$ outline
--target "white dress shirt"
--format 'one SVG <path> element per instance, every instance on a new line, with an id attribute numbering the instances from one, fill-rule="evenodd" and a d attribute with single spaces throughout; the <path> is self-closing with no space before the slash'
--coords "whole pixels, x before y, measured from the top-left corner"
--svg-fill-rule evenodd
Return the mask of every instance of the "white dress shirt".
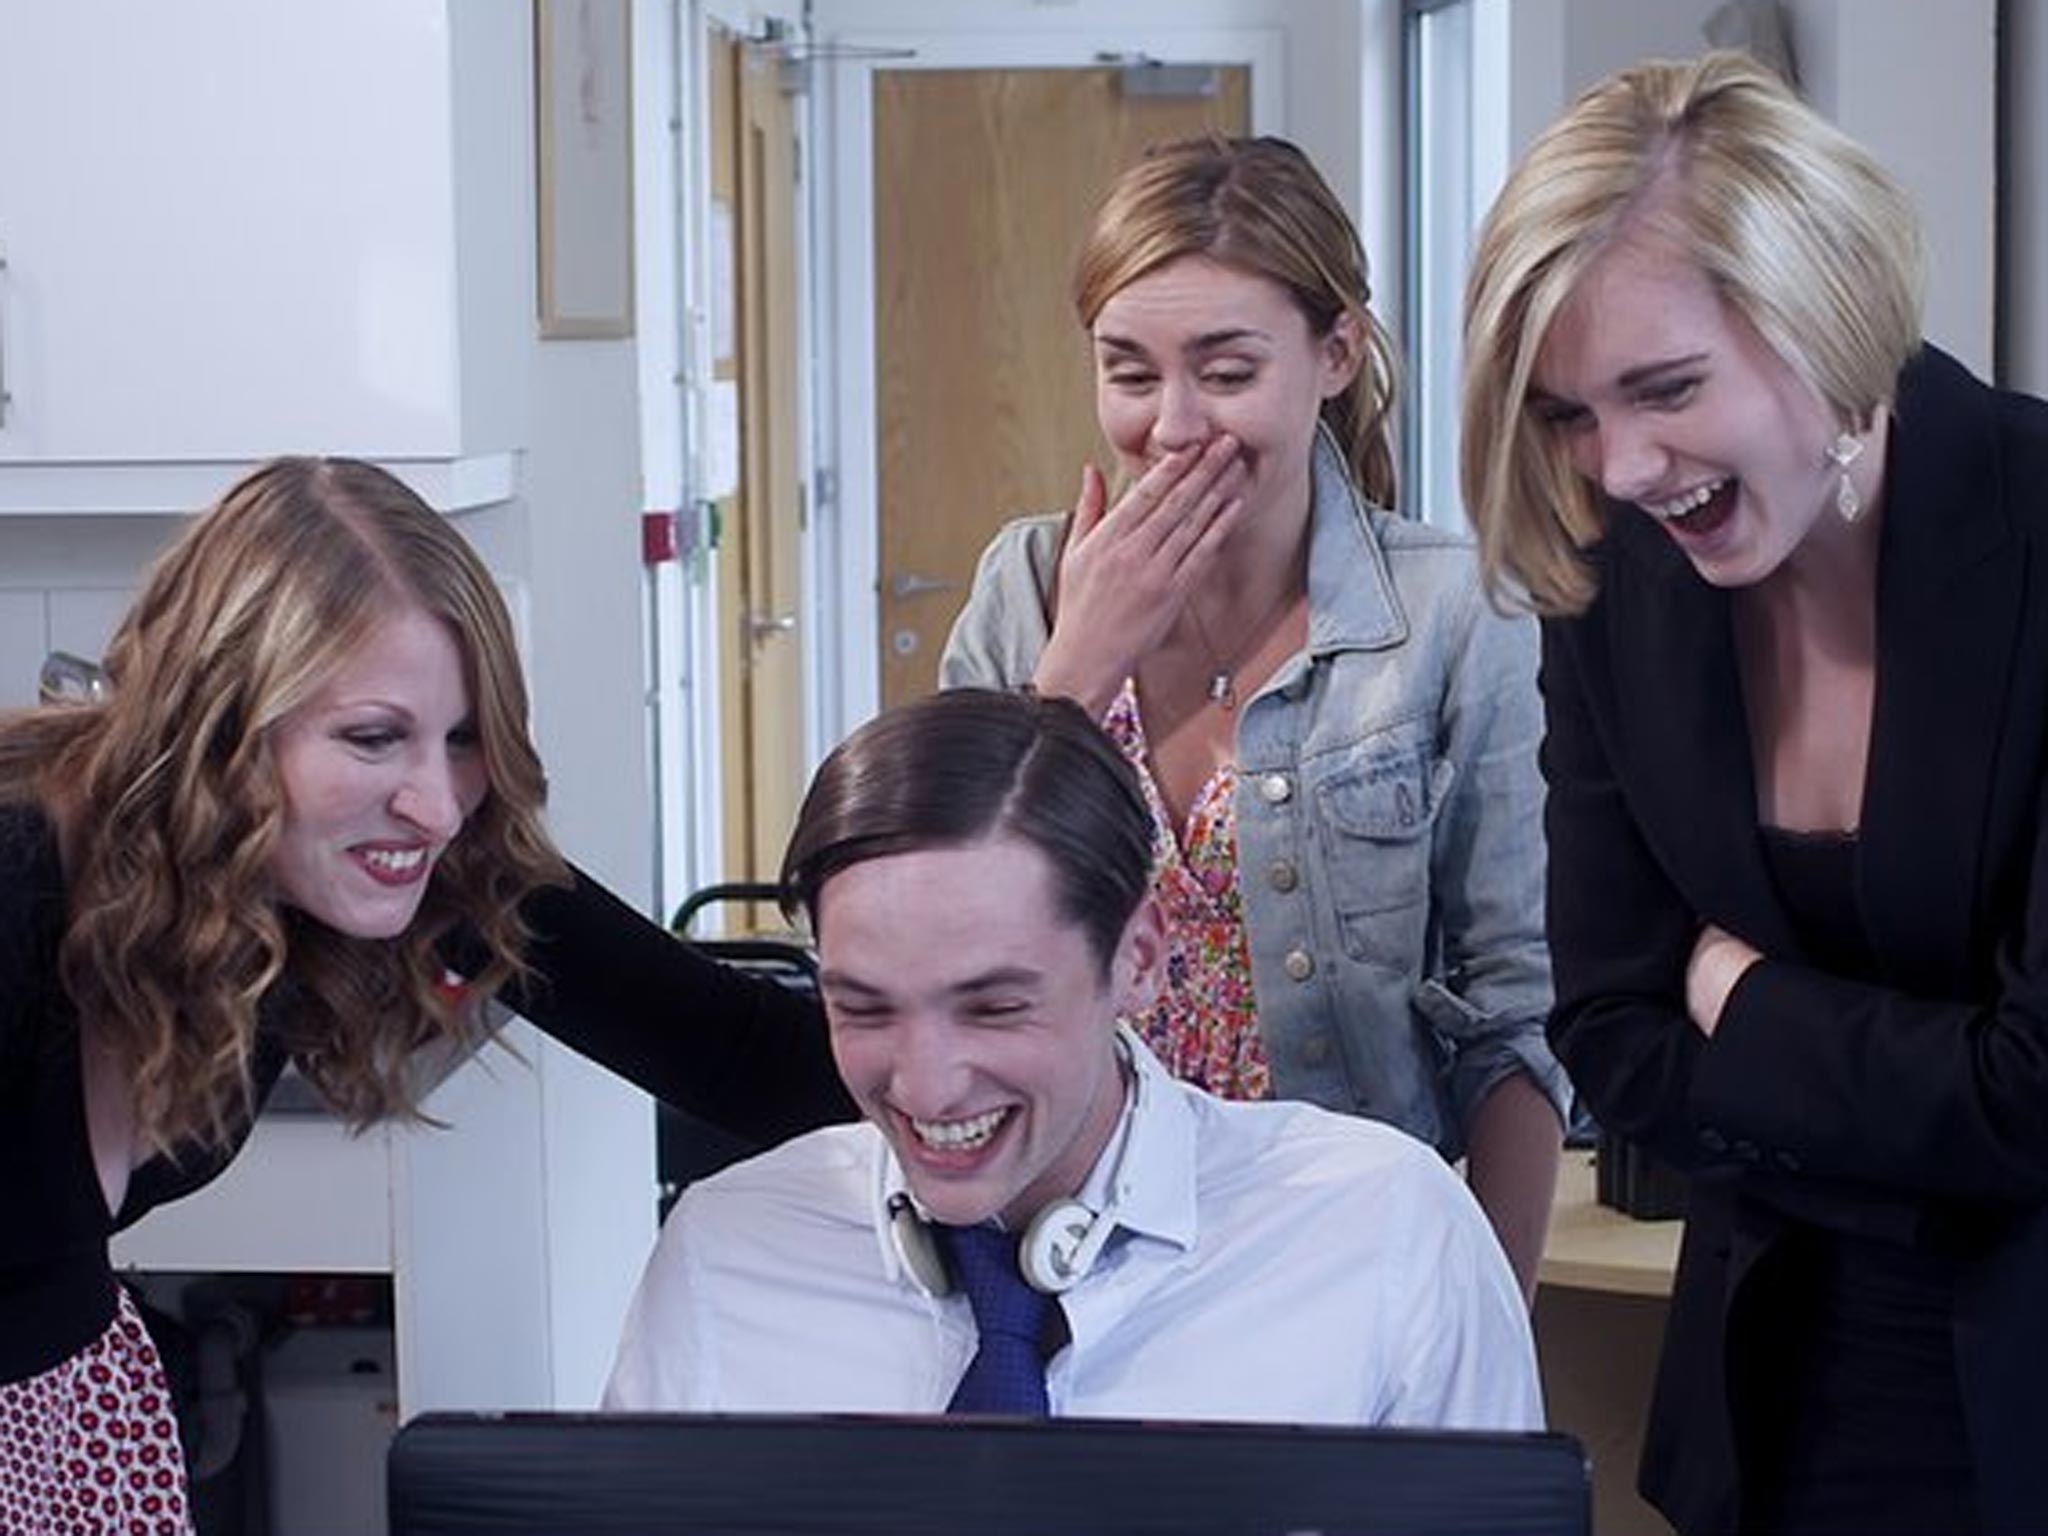
<path id="1" fill-rule="evenodd" d="M 1138 1087 L 1082 1194 L 1098 1210 L 1120 1186 L 1115 1234 L 1087 1274 L 1060 1298 L 1072 1339 L 1047 1365 L 1050 1410 L 1059 1416 L 1540 1429 L 1543 1414 L 1526 1308 L 1495 1236 L 1467 1189 L 1431 1148 L 1389 1127 L 1292 1102 L 1228 1103 L 1171 1078 L 1140 1042 L 1127 1036 Z M 890 1231 L 887 1200 L 904 1187 L 900 1168 L 877 1129 L 866 1123 L 816 1131 L 689 1187 L 678 1202 L 649 1261 L 626 1322 L 604 1406 L 624 1410 L 940 1413 L 976 1348 L 975 1324 L 963 1295 L 928 1296 L 904 1266 Z"/>

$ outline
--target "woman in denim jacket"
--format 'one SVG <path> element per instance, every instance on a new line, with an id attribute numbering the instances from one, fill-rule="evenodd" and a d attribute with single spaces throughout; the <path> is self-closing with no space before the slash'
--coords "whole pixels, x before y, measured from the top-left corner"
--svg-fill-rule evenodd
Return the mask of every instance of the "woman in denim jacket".
<path id="1" fill-rule="evenodd" d="M 1173 1071 L 1227 1097 L 1295 1097 L 1385 1120 L 1461 1157 L 1527 1292 L 1540 1258 L 1568 1089 L 1541 1033 L 1551 994 L 1542 931 L 1543 866 L 1534 626 L 1496 613 L 1482 596 L 1468 540 L 1391 515 L 1391 348 L 1370 311 L 1361 241 L 1333 195 L 1300 151 L 1280 140 L 1202 140 L 1156 149 L 1113 186 L 1078 262 L 1074 302 L 1095 349 L 1098 417 L 1129 484 L 1112 506 L 1103 475 L 1087 465 L 1074 514 L 1015 521 L 989 545 L 941 666 L 943 685 L 1031 686 L 1075 697 L 1099 716 L 1140 770 L 1158 823 L 1158 883 L 1174 942 L 1166 997 L 1140 1027 Z"/>

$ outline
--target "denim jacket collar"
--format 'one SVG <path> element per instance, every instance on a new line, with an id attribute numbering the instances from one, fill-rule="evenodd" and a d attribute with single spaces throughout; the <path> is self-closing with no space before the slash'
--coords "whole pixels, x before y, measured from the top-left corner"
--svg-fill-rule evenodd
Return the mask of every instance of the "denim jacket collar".
<path id="1" fill-rule="evenodd" d="M 1313 502 L 1308 569 L 1309 608 L 1308 653 L 1314 658 L 1345 650 L 1384 650 L 1400 645 L 1410 633 L 1382 547 L 1370 530 L 1371 511 L 1352 481 L 1343 458 L 1327 428 L 1319 425 L 1312 454 Z"/>

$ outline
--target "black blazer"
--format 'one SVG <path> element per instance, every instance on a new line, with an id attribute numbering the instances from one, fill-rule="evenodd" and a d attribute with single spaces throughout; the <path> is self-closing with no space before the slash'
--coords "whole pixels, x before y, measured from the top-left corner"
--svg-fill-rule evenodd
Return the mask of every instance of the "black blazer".
<path id="1" fill-rule="evenodd" d="M 2048 1529 L 2048 817 L 2048 405 L 1991 390 L 1930 347 L 1902 375 L 1889 453 L 1880 553 L 1876 698 L 1861 827 L 1857 898 L 1883 972 L 1881 985 L 1830 976 L 1804 963 L 1759 848 L 1750 747 L 1725 592 L 1711 588 L 1640 511 L 1616 506 L 1595 557 L 1601 593 L 1585 615 L 1544 625 L 1549 922 L 1557 994 L 1551 1041 L 1597 1117 L 1694 1173 L 1693 1194 L 1642 1467 L 1644 1491 L 1686 1532 L 1735 1530 L 1740 1516 L 1723 1355 L 1727 1312 L 1745 1273 L 1792 1219 L 1863 1233 L 1937 1233 L 1966 1254 L 1954 1325 L 1958 1368 L 1987 1529 Z M 1699 927 L 1713 921 L 1766 955 L 1734 989 L 1711 1044 L 1687 1021 L 1683 975 Z"/>

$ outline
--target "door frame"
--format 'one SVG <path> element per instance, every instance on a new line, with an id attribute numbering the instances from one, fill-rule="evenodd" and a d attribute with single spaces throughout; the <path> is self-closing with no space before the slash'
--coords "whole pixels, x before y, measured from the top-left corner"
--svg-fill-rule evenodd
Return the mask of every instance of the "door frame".
<path id="1" fill-rule="evenodd" d="M 722 660 L 728 647 L 704 491 L 712 482 L 714 274 L 720 270 L 712 255 L 710 32 L 715 26 L 739 38 L 757 36 L 772 22 L 799 53 L 806 38 L 806 0 L 634 0 L 638 6 L 659 6 L 662 25 L 645 29 L 672 61 L 672 73 L 650 66 L 647 77 L 666 88 L 638 100 L 639 131 L 661 151 L 649 154 L 639 205 L 645 218 L 636 267 L 645 326 L 640 341 L 644 489 L 649 509 L 674 510 L 678 557 L 648 566 L 648 656 L 657 823 L 656 902 L 663 917 L 691 891 L 725 877 L 724 784 L 720 750 Z M 812 198 L 807 191 L 797 197 L 798 353 L 805 358 L 812 341 Z M 800 475 L 811 482 L 815 373 L 806 370 L 800 390 Z M 799 157 L 809 158 L 814 113 L 800 105 L 794 123 Z M 817 738 L 806 734 L 806 771 L 818 755 Z"/>
<path id="2" fill-rule="evenodd" d="M 822 350 L 813 357 L 824 398 L 817 410 L 817 462 L 830 468 L 813 481 L 808 600 L 813 606 L 810 740 L 832 742 L 877 711 L 881 691 L 877 650 L 880 559 L 874 314 L 873 76 L 875 69 L 1094 68 L 1123 59 L 1192 64 L 1246 65 L 1251 69 L 1250 117 L 1253 133 L 1285 132 L 1287 36 L 1281 27 L 1170 29 L 1137 23 L 1071 32 L 916 34 L 886 31 L 834 33 L 824 45 L 811 101 L 825 164 L 811 182 Z"/>

